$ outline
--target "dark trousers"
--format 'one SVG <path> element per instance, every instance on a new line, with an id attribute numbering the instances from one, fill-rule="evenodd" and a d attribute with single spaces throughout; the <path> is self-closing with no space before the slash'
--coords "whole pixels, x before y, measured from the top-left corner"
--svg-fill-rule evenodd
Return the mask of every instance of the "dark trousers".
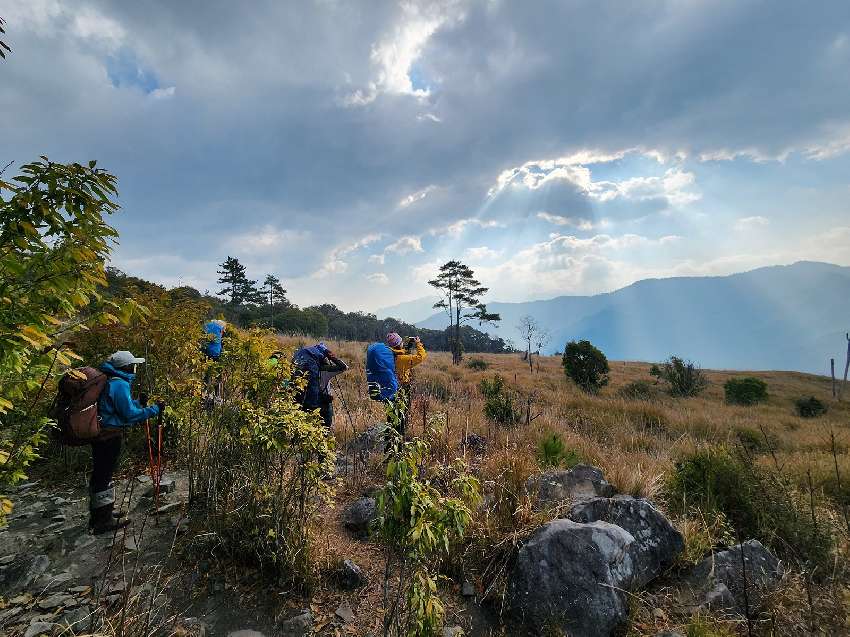
<path id="1" fill-rule="evenodd" d="M 106 490 L 110 484 L 121 452 L 122 440 L 122 435 L 114 435 L 106 439 L 97 439 L 91 443 L 93 467 L 90 482 L 90 493 L 98 493 Z"/>
<path id="2" fill-rule="evenodd" d="M 333 403 L 333 397 L 329 395 L 323 394 L 320 397 L 320 413 L 325 427 L 329 430 L 333 430 L 333 420 L 334 416 Z"/>

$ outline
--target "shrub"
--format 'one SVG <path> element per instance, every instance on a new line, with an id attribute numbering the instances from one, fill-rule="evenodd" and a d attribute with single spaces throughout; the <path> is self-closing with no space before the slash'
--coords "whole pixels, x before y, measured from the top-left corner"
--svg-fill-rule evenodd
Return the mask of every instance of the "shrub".
<path id="1" fill-rule="evenodd" d="M 781 477 L 758 467 L 747 458 L 722 449 L 708 449 L 691 453 L 678 462 L 667 486 L 671 504 L 683 508 L 684 512 L 698 510 L 708 513 L 716 511 L 724 514 L 740 538 L 757 538 L 782 557 L 813 565 L 825 565 L 829 560 L 833 540 L 823 524 L 817 525 L 803 502 L 792 492 Z"/>
<path id="2" fill-rule="evenodd" d="M 603 352 L 586 340 L 568 342 L 562 358 L 562 363 L 566 375 L 570 378 L 584 391 L 590 393 L 595 393 L 608 383 L 609 364 Z"/>
<path id="3" fill-rule="evenodd" d="M 797 415 L 804 418 L 811 418 L 818 417 L 826 413 L 828 408 L 823 402 L 812 396 L 807 398 L 800 398 L 795 401 L 795 407 Z"/>
<path id="4" fill-rule="evenodd" d="M 514 425 L 520 421 L 521 415 L 517 409 L 514 397 L 510 392 L 505 389 L 505 382 L 503 377 L 496 374 L 492 380 L 482 379 L 479 388 L 485 399 L 484 413 L 487 418 L 501 425 Z"/>
<path id="5" fill-rule="evenodd" d="M 668 383 L 670 395 L 681 397 L 694 397 L 703 391 L 709 383 L 701 369 L 691 361 L 687 361 L 672 355 L 669 360 L 663 363 L 655 369 L 658 377 Z"/>
<path id="6" fill-rule="evenodd" d="M 417 384 L 423 394 L 428 395 L 442 402 L 446 402 L 451 398 L 452 394 L 451 390 L 441 377 L 432 375 L 424 376 L 417 379 Z"/>
<path id="7" fill-rule="evenodd" d="M 739 427 L 735 432 L 739 444 L 749 453 L 764 453 L 777 448 L 779 441 L 775 435 L 768 435 L 767 437 L 759 431 L 746 427 Z"/>
<path id="8" fill-rule="evenodd" d="M 486 361 L 480 358 L 472 358 L 467 362 L 467 367 L 475 371 L 484 371 L 488 369 L 489 365 Z"/>
<path id="9" fill-rule="evenodd" d="M 725 401 L 730 404 L 747 405 L 752 405 L 766 401 L 768 397 L 767 384 L 763 381 L 754 377 L 741 377 L 737 378 L 731 378 L 724 383 Z"/>
<path id="10" fill-rule="evenodd" d="M 626 384 L 617 390 L 617 395 L 623 399 L 632 400 L 642 400 L 647 401 L 656 399 L 659 393 L 657 388 L 647 380 L 637 380 Z"/>
<path id="11" fill-rule="evenodd" d="M 538 461 L 542 467 L 546 468 L 555 467 L 560 467 L 569 468 L 578 464 L 583 460 L 580 455 L 576 450 L 568 448 L 559 433 L 553 432 L 542 439 L 538 446 Z"/>

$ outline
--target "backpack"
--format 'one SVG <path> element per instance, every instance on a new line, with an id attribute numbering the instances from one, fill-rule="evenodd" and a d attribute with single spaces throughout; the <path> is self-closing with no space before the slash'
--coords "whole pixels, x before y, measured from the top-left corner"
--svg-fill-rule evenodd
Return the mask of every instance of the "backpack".
<path id="1" fill-rule="evenodd" d="M 53 414 L 58 423 L 61 442 L 68 446 L 82 446 L 90 443 L 103 434 L 98 415 L 98 403 L 100 396 L 107 386 L 108 378 L 106 374 L 92 367 L 83 367 L 74 370 L 85 377 L 83 378 L 67 373 L 60 379 Z"/>
<path id="2" fill-rule="evenodd" d="M 306 385 L 296 393 L 295 400 L 304 407 L 311 409 L 319 407 L 320 383 L 320 368 L 319 361 L 306 350 L 309 348 L 303 348 L 295 353 L 293 361 L 295 372 L 307 379 Z"/>
<path id="3" fill-rule="evenodd" d="M 367 348 L 366 363 L 366 376 L 369 396 L 372 400 L 379 401 L 392 400 L 397 392 L 399 386 L 395 371 L 395 358 L 389 347 L 382 343 L 374 343 Z"/>

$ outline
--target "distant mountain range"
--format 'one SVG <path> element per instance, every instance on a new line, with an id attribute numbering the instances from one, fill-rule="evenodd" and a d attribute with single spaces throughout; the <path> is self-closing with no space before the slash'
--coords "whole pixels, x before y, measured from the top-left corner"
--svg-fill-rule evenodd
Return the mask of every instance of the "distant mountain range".
<path id="1" fill-rule="evenodd" d="M 842 373 L 847 343 L 844 332 L 850 331 L 850 268 L 815 262 L 800 262 L 786 266 L 773 266 L 721 277 L 684 277 L 643 280 L 613 292 L 591 296 L 563 296 L 548 300 L 520 303 L 488 303 L 488 310 L 501 314 L 502 320 L 498 328 L 484 327 L 490 334 L 513 340 L 516 347 L 522 347 L 516 326 L 523 315 L 531 315 L 552 334 L 552 339 L 546 353 L 561 351 L 568 340 L 588 339 L 603 350 L 610 359 L 660 361 L 673 354 L 696 361 L 704 367 L 718 369 L 791 370 L 829 374 L 829 357 L 835 357 Z M 424 298 L 384 310 L 406 313 L 398 318 L 416 321 L 415 312 L 430 311 L 430 317 L 416 322 L 418 326 L 441 330 L 447 323 L 446 314 L 428 308 L 436 299 Z"/>

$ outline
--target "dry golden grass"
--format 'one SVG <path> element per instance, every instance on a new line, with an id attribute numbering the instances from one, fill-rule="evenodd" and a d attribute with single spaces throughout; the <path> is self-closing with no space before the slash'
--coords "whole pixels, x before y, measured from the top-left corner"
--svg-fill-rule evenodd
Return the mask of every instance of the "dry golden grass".
<path id="1" fill-rule="evenodd" d="M 622 399 L 617 390 L 635 380 L 651 381 L 648 362 L 611 362 L 610 383 L 596 396 L 587 395 L 565 378 L 559 357 L 541 357 L 532 373 L 518 355 L 477 354 L 468 356 L 485 360 L 489 367 L 484 371 L 452 366 L 449 353 L 430 353 L 426 362 L 414 371 L 414 393 L 408 435 L 422 435 L 427 423 L 435 414 L 444 415 L 445 425 L 432 444 L 432 461 L 446 464 L 463 456 L 496 505 L 477 518 L 479 541 L 492 542 L 495 548 L 488 556 L 480 543 L 473 540 L 470 550 L 481 558 L 476 576 L 505 567 L 505 552 L 540 521 L 525 498 L 523 486 L 529 475 L 542 470 L 537 460 L 540 440 L 555 431 L 587 463 L 597 465 L 620 492 L 655 498 L 678 458 L 707 445 L 737 445 L 743 429 L 763 446 L 754 455 L 754 462 L 778 468 L 802 489 L 806 489 L 809 471 L 817 492 L 830 485 L 835 490 L 835 467 L 837 463 L 845 494 L 850 482 L 850 403 L 833 401 L 829 378 L 793 372 L 750 372 L 706 371 L 710 384 L 699 398 L 674 398 L 662 392 L 652 401 Z M 329 346 L 353 368 L 336 379 L 335 430 L 340 450 L 358 432 L 384 420 L 382 407 L 367 398 L 364 365 L 366 343 L 328 342 Z M 521 424 L 508 428 L 497 426 L 484 417 L 484 400 L 478 388 L 481 379 L 502 375 L 509 389 L 516 394 Z M 722 384 L 731 376 L 759 377 L 768 384 L 769 401 L 749 408 L 725 404 Z M 700 545 L 708 547 L 727 529 L 710 521 L 684 519 L 675 521 L 689 538 L 689 561 L 697 560 Z M 807 622 L 798 584 L 787 584 L 775 595 L 774 613 L 787 613 L 797 627 Z M 829 412 L 820 418 L 804 419 L 795 415 L 794 400 L 812 395 L 828 404 Z M 343 555 L 352 548 L 343 542 L 336 511 L 323 517 L 326 536 L 340 538 L 340 548 L 327 547 L 328 554 Z M 355 485 L 348 478 L 342 489 L 353 497 L 355 491 L 382 481 L 379 463 L 360 475 Z M 818 511 L 839 530 L 844 526 L 841 510 L 834 501 L 819 497 L 830 505 Z M 477 457 L 461 443 L 474 432 L 487 440 L 486 454 Z M 834 619 L 845 600 L 813 612 Z M 833 589 L 817 592 L 814 597 L 825 602 L 842 596 Z M 839 535 L 839 551 L 846 555 L 848 537 Z M 282 338 L 287 348 L 304 344 L 299 339 Z M 724 623 L 729 630 L 741 632 L 741 623 Z M 774 628 L 776 634 L 793 634 L 793 630 Z M 449 613 L 457 610 L 449 599 Z M 374 591 L 366 596 L 376 601 Z"/>

